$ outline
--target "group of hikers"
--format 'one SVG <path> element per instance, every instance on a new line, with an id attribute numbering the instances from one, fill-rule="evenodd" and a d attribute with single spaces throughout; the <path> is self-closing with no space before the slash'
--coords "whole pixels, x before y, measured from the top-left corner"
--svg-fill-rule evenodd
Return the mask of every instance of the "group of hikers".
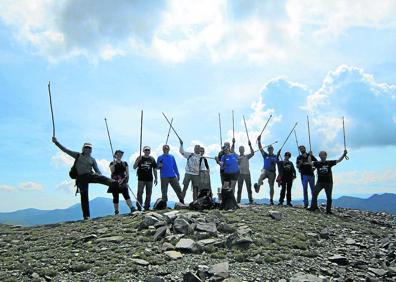
<path id="1" fill-rule="evenodd" d="M 255 152 L 250 141 L 248 143 L 250 153 L 245 155 L 245 146 L 239 146 L 239 155 L 235 151 L 235 140 L 233 137 L 232 144 L 225 142 L 215 160 L 220 167 L 220 175 L 222 186 L 218 194 L 218 203 L 214 202 L 212 193 L 208 157 L 204 156 L 205 150 L 201 145 L 195 145 L 193 152 L 185 152 L 181 138 L 179 152 L 186 160 L 185 173 L 181 188 L 180 181 L 180 174 L 174 157 L 170 152 L 170 148 L 167 144 L 162 147 L 163 154 L 155 160 L 151 155 L 151 150 L 150 146 L 144 146 L 140 156 L 134 161 L 133 168 L 137 170 L 137 184 L 136 209 L 140 211 L 149 211 L 153 186 L 158 184 L 157 170 L 160 171 L 161 198 L 156 201 L 154 209 L 166 208 L 168 198 L 168 186 L 172 187 L 180 203 L 184 204 L 185 199 L 190 183 L 192 187 L 192 197 L 193 201 L 189 206 L 193 208 L 205 203 L 211 207 L 215 206 L 227 210 L 237 208 L 241 200 L 243 184 L 245 183 L 250 204 L 254 204 L 252 185 L 249 163 Z M 128 191 L 133 193 L 129 185 L 129 168 L 128 163 L 122 160 L 124 152 L 120 150 L 116 150 L 113 155 L 114 159 L 110 164 L 111 178 L 102 175 L 95 160 L 92 156 L 92 144 L 84 143 L 81 153 L 69 150 L 58 142 L 57 137 L 52 137 L 53 143 L 61 150 L 75 159 L 73 168 L 76 172 L 76 185 L 81 197 L 81 205 L 84 220 L 90 218 L 88 190 L 89 183 L 98 183 L 108 186 L 107 192 L 113 194 L 114 213 L 119 215 L 119 194 L 122 194 L 132 214 L 135 210 Z M 299 155 L 296 161 L 297 168 L 301 175 L 304 199 L 304 208 L 314 211 L 318 209 L 317 198 L 323 188 L 326 194 L 327 200 L 326 212 L 331 214 L 333 181 L 331 168 L 347 156 L 346 149 L 338 160 L 327 160 L 327 154 L 324 150 L 319 153 L 319 161 L 315 158 L 311 152 L 307 152 L 305 146 L 299 146 Z M 261 143 L 261 134 L 257 140 L 264 164 L 257 182 L 253 184 L 255 192 L 259 193 L 265 179 L 268 180 L 269 187 L 270 205 L 274 205 L 274 186 L 276 181 L 281 188 L 278 205 L 283 205 L 285 198 L 287 206 L 292 206 L 291 190 L 293 182 L 297 175 L 293 162 L 290 161 L 291 153 L 286 151 L 282 160 L 281 149 L 275 155 L 273 145 L 263 147 Z M 311 204 L 309 208 L 308 184 L 311 192 Z M 317 173 L 317 180 L 315 185 L 315 169 Z M 235 189 L 238 182 L 238 187 L 235 195 Z M 143 193 L 146 197 L 143 202 Z M 276 176 L 276 166 L 278 171 Z"/>

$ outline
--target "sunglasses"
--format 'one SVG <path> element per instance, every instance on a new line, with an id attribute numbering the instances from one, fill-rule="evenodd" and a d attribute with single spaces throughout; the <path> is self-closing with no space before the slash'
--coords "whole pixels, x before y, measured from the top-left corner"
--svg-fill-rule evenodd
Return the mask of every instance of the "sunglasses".
<path id="1" fill-rule="evenodd" d="M 92 149 L 92 147 L 90 147 L 86 146 L 86 147 L 83 148 L 85 149 Z"/>
<path id="2" fill-rule="evenodd" d="M 146 149 L 143 151 L 147 151 L 150 152 L 150 149 Z"/>

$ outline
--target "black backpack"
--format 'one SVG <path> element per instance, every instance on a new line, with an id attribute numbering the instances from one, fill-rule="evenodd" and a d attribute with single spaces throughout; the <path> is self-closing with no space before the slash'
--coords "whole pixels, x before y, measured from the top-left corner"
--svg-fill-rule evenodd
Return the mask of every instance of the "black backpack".
<path id="1" fill-rule="evenodd" d="M 78 154 L 78 155 L 74 162 L 72 167 L 71 168 L 69 172 L 69 175 L 71 179 L 75 179 L 77 178 L 77 174 L 76 163 L 78 159 L 80 156 L 80 154 Z"/>
<path id="2" fill-rule="evenodd" d="M 162 210 L 166 208 L 167 206 L 167 202 L 165 201 L 161 198 L 157 199 L 153 207 L 154 210 Z"/>

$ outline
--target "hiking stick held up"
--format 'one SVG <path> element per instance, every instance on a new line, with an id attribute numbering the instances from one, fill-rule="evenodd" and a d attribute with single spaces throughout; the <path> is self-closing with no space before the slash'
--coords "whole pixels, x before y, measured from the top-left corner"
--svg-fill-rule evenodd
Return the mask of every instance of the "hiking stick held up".
<path id="1" fill-rule="evenodd" d="M 109 141 L 112 154 L 112 155 L 114 159 L 114 153 L 111 139 L 108 126 L 106 117 L 104 120 L 105 120 L 106 127 Z"/>
<path id="2" fill-rule="evenodd" d="M 177 133 L 173 126 L 169 120 L 164 113 L 162 113 L 168 123 L 173 131 L 176 135 L 178 137 L 179 141 L 183 141 L 182 140 L 178 134 Z"/>
<path id="3" fill-rule="evenodd" d="M 273 145 L 278 143 L 278 141 L 276 141 L 268 145 L 262 147 L 263 149 L 269 147 L 269 146 L 273 146 Z M 260 149 L 259 149 L 257 150 L 253 151 L 256 152 L 260 151 Z"/>
<path id="4" fill-rule="evenodd" d="M 297 121 L 294 126 L 288 135 L 286 139 L 282 145 L 280 149 L 281 151 L 282 149 L 288 140 L 290 136 L 294 130 L 297 125 Z"/>
<path id="5" fill-rule="evenodd" d="M 55 137 L 55 126 L 53 110 L 52 102 L 52 98 L 50 86 L 50 80 L 48 83 L 48 88 L 49 98 L 50 106 L 52 121 L 52 137 Z"/>
<path id="6" fill-rule="evenodd" d="M 259 136 L 261 136 L 266 128 L 268 124 L 272 117 L 272 116 L 271 114 L 264 126 Z"/>
<path id="7" fill-rule="evenodd" d="M 345 131 L 344 116 L 342 119 L 343 128 L 343 132 L 344 146 L 344 150 L 346 150 L 346 136 Z M 349 160 L 349 158 L 346 154 L 345 156 L 345 159 L 348 160 Z"/>
<path id="8" fill-rule="evenodd" d="M 220 138 L 220 147 L 224 146 L 223 145 L 222 138 L 222 134 L 221 121 L 221 117 L 219 112 L 218 115 L 219 126 Z"/>
<path id="9" fill-rule="evenodd" d="M 300 156 L 300 153 L 298 141 L 296 131 L 294 128 L 295 143 L 296 141 L 297 151 Z"/>
<path id="10" fill-rule="evenodd" d="M 311 142 L 310 129 L 309 118 L 307 114 L 307 123 L 308 131 L 309 143 L 309 147 L 311 153 L 312 151 Z"/>
<path id="11" fill-rule="evenodd" d="M 243 117 L 244 125 L 247 137 L 248 141 L 249 143 L 250 141 L 248 131 L 245 119 L 244 114 Z"/>
<path id="12" fill-rule="evenodd" d="M 142 135 L 143 119 L 143 110 L 141 110 L 141 114 L 140 125 L 140 147 L 139 156 L 141 156 L 142 152 Z"/>
<path id="13" fill-rule="evenodd" d="M 232 125 L 233 139 L 235 138 L 234 131 L 235 133 L 234 128 L 234 111 L 232 111 Z"/>
<path id="14" fill-rule="evenodd" d="M 170 125 L 168 132 L 165 144 L 166 146 L 168 143 L 169 137 L 170 135 L 171 127 Z M 172 117 L 170 124 L 172 125 L 173 121 L 173 119 Z"/>

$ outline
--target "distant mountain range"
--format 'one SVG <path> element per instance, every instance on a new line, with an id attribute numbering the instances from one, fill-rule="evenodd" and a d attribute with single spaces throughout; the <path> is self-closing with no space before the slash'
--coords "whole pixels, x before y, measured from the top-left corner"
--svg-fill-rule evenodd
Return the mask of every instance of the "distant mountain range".
<path id="1" fill-rule="evenodd" d="M 65 221 L 71 221 L 80 220 L 82 216 L 80 204 L 76 204 L 66 209 L 44 210 L 34 209 L 32 208 L 20 210 L 12 212 L 6 212 L 0 213 L 0 223 L 5 224 L 10 224 L 28 226 L 53 223 Z M 333 200 L 333 206 L 378 212 L 384 212 L 392 214 L 396 214 L 396 194 L 388 193 L 382 194 L 375 194 L 366 199 L 348 196 L 343 196 L 337 199 Z M 90 209 L 92 217 L 100 217 L 114 214 L 112 199 L 99 197 L 90 201 Z M 128 213 L 129 210 L 125 203 L 121 201 L 120 206 L 120 213 Z M 257 204 L 265 204 L 270 203 L 268 199 L 255 200 Z M 302 200 L 293 201 L 293 205 L 302 205 Z M 169 200 L 168 206 L 172 208 L 175 203 Z M 249 201 L 243 198 L 242 203 L 246 203 Z M 319 200 L 319 203 L 324 203 L 326 200 Z"/>

